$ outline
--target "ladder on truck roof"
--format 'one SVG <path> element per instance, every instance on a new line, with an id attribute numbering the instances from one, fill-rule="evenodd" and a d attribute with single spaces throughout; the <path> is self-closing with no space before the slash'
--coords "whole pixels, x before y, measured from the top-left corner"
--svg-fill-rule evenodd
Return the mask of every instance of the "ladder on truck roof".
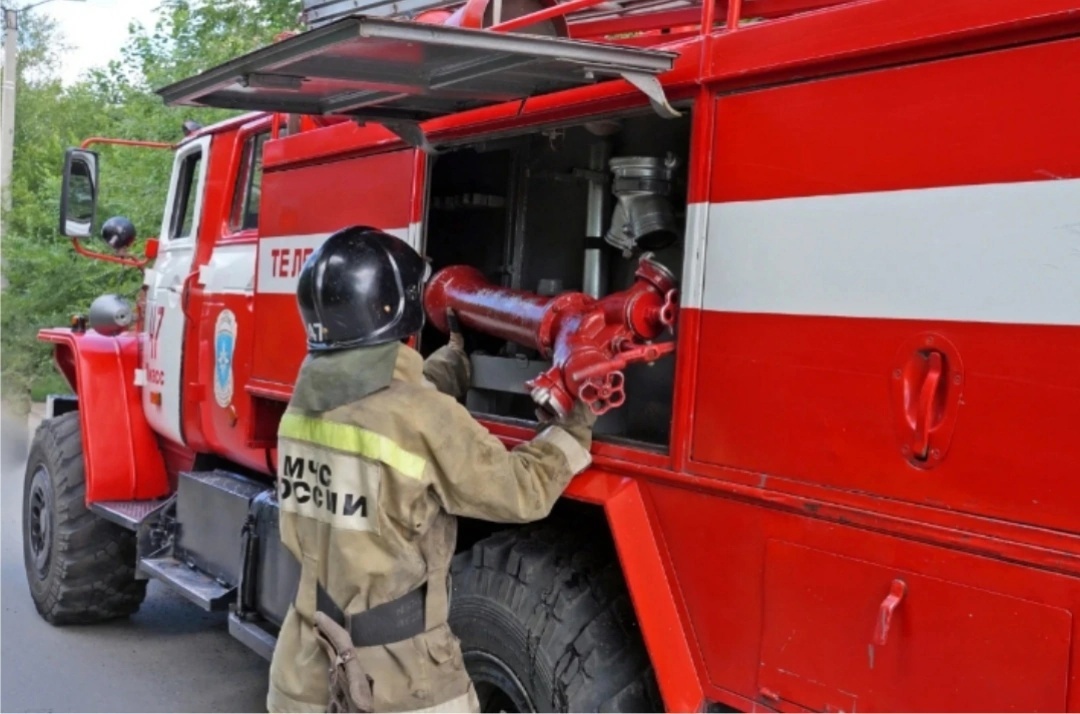
<path id="1" fill-rule="evenodd" d="M 303 0 L 303 16 L 305 24 L 313 29 L 352 14 L 361 14 L 372 17 L 385 17 L 411 19 L 422 13 L 436 10 L 453 8 L 462 4 L 462 0 Z M 570 21 L 583 21 L 616 16 L 625 16 L 640 13 L 653 13 L 672 10 L 693 10 L 699 15 L 703 6 L 701 0 L 578 0 L 578 2 L 563 10 Z M 492 0 L 493 4 L 502 0 Z"/>
<path id="2" fill-rule="evenodd" d="M 649 30 L 658 31 L 681 27 L 695 28 L 704 35 L 718 25 L 726 25 L 728 30 L 736 29 L 743 22 L 780 18 L 848 3 L 855 0 L 547 0 L 542 14 L 547 17 L 560 17 L 570 26 L 570 36 L 577 39 L 626 35 Z M 465 4 L 468 0 L 303 0 L 303 20 L 309 27 L 316 28 L 351 14 L 412 20 L 424 12 L 455 9 Z M 503 24 L 503 29 L 536 21 L 534 16 L 531 21 L 516 17 Z M 496 7 L 514 7 L 517 0 L 489 0 Z M 491 14 L 496 26 L 508 15 L 497 10 Z"/>
<path id="3" fill-rule="evenodd" d="M 676 53 L 544 36 L 459 27 L 361 15 L 334 16 L 318 26 L 158 90 L 167 104 L 313 115 L 340 115 L 380 123 L 414 146 L 431 149 L 419 125 L 422 121 L 467 110 L 590 84 L 602 78 L 621 77 L 647 95 L 656 110 L 667 117 L 680 115 L 668 103 L 657 75 L 673 67 Z"/>

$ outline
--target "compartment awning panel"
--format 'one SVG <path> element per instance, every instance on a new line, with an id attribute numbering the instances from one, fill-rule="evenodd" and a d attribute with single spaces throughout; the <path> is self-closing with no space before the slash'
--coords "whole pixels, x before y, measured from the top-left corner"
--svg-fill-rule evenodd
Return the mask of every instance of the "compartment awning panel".
<path id="1" fill-rule="evenodd" d="M 622 76 L 647 93 L 655 104 L 668 108 L 656 75 L 673 67 L 674 53 L 565 39 L 425 24 L 403 20 L 350 16 L 268 46 L 157 91 L 168 104 L 323 115 L 345 115 L 357 118 L 420 121 L 486 105 L 526 98 Z"/>

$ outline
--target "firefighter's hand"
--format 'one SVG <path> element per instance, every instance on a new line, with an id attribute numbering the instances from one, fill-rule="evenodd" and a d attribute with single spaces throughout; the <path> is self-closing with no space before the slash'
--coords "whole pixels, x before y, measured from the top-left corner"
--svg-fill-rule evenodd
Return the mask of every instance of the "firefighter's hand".
<path id="1" fill-rule="evenodd" d="M 440 391 L 456 398 L 464 396 L 471 382 L 471 365 L 470 360 L 464 348 L 464 340 L 457 317 L 452 310 L 446 309 L 447 324 L 450 334 L 449 341 L 430 355 L 424 362 L 424 377 Z"/>
<path id="2" fill-rule="evenodd" d="M 465 354 L 465 345 L 464 338 L 461 332 L 460 324 L 456 315 L 452 308 L 447 308 L 446 313 L 447 324 L 449 329 L 449 346 L 455 351 L 463 355 Z"/>
<path id="3" fill-rule="evenodd" d="M 592 430 L 597 418 L 588 405 L 578 399 L 571 410 L 563 417 L 554 419 L 549 422 L 558 426 L 565 430 L 586 448 L 591 444 Z"/>

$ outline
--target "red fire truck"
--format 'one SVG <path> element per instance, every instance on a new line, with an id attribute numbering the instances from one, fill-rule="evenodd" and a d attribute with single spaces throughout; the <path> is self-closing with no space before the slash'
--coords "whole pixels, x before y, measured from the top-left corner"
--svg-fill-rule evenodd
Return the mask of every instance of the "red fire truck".
<path id="1" fill-rule="evenodd" d="M 436 268 L 431 302 L 461 311 L 476 375 L 466 406 L 509 445 L 533 434 L 537 403 L 556 409 L 577 396 L 600 412 L 592 467 L 574 480 L 548 520 L 523 527 L 464 521 L 453 570 L 452 622 L 486 710 L 1046 710 L 1080 710 L 1075 608 L 1080 608 L 1080 523 L 1074 505 L 1080 450 L 1080 1 L 1062 0 L 470 0 L 464 6 L 421 0 L 306 1 L 307 30 L 159 91 L 170 105 L 227 107 L 250 113 L 207 128 L 189 125 L 177 146 L 159 237 L 141 254 L 95 251 L 84 244 L 94 224 L 99 155 L 85 149 L 67 152 L 60 226 L 79 251 L 144 270 L 140 296 L 103 296 L 70 328 L 42 330 L 75 396 L 52 398 L 27 464 L 24 511 L 26 570 L 38 611 L 57 625 L 132 614 L 156 577 L 207 609 L 228 610 L 230 632 L 266 656 L 296 586 L 296 565 L 279 545 L 274 479 L 276 431 L 306 346 L 293 294 L 302 262 L 334 230 L 369 225 L 409 240 Z M 435 314 L 417 342 L 426 355 L 445 341 Z"/>

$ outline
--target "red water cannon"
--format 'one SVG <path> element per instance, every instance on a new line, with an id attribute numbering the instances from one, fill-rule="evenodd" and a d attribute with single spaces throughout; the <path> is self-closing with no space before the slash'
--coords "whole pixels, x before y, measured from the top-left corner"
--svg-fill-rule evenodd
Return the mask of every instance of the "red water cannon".
<path id="1" fill-rule="evenodd" d="M 597 300 L 581 292 L 569 292 L 550 297 L 493 285 L 475 268 L 460 265 L 444 268 L 431 279 L 425 291 L 424 304 L 429 319 L 441 331 L 448 332 L 446 309 L 453 308 L 460 323 L 468 328 L 538 350 L 544 358 L 553 361 L 552 367 L 525 384 L 536 404 L 559 417 L 570 411 L 576 398 L 584 401 L 597 416 L 625 402 L 623 368 L 634 362 L 652 362 L 674 350 L 674 342 L 656 344 L 651 342 L 666 332 L 673 332 L 678 312 L 678 293 L 674 276 L 647 253 L 640 258 L 632 287 Z"/>

